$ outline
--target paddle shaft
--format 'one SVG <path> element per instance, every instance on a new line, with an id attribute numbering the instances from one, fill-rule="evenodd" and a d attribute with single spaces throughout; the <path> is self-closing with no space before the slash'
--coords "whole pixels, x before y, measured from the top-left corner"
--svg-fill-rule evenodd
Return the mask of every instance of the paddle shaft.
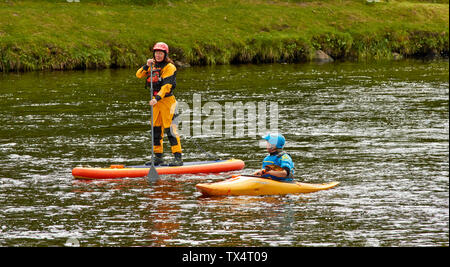
<path id="1" fill-rule="evenodd" d="M 208 152 L 204 149 L 203 148 L 199 143 L 198 144 L 195 138 L 190 139 L 193 140 L 193 141 L 197 148 L 201 150 L 204 153 L 211 159 L 216 161 L 221 160 L 221 159 L 217 154 Z"/>
<path id="2" fill-rule="evenodd" d="M 151 151 L 152 155 L 151 162 L 152 167 L 154 167 L 154 133 L 153 116 L 154 116 L 153 111 L 153 105 L 151 105 Z M 150 83 L 151 101 L 153 98 L 153 93 L 154 95 L 153 88 L 153 68 L 153 64 L 151 64 L 150 66 L 150 70 L 151 76 Z"/>
<path id="3" fill-rule="evenodd" d="M 293 183 L 295 182 L 293 180 L 289 181 L 284 181 L 276 179 L 269 177 L 264 177 L 255 175 L 251 175 L 243 174 L 242 175 L 243 176 L 250 177 L 259 178 L 271 180 L 282 182 Z M 240 175 L 238 175 L 236 176 L 234 175 L 229 178 L 236 178 L 238 176 L 242 176 Z"/>
<path id="4" fill-rule="evenodd" d="M 148 173 L 147 178 L 147 179 L 149 183 L 154 182 L 159 180 L 159 176 L 154 165 L 154 134 L 153 111 L 153 107 L 151 104 L 151 149 L 152 155 L 151 162 L 151 166 Z M 151 64 L 150 67 L 150 77 L 151 75 L 150 81 L 150 85 L 151 101 L 153 98 L 153 64 Z"/>

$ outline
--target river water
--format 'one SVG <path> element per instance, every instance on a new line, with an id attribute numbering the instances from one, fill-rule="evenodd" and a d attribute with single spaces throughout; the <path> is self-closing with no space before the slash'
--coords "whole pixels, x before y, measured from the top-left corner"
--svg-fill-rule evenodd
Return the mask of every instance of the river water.
<path id="1" fill-rule="evenodd" d="M 185 161 L 204 160 L 209 156 L 202 149 L 224 158 L 239 158 L 246 162 L 245 170 L 216 174 L 165 175 L 157 184 L 149 185 L 145 178 L 97 181 L 74 180 L 71 174 L 72 167 L 83 165 L 102 167 L 112 164 L 141 164 L 150 158 L 150 143 L 148 93 L 132 69 L 85 71 L 16 73 L 0 75 L 0 246 L 62 246 L 74 240 L 83 246 L 449 246 L 449 61 L 413 61 L 362 63 L 241 65 L 237 66 L 194 67 L 178 70 L 176 98 L 192 107 L 194 93 L 201 96 L 202 105 L 213 102 L 224 107 L 227 102 L 265 102 L 269 113 L 269 103 L 278 104 L 278 128 L 287 138 L 286 150 L 294 158 L 297 180 L 311 183 L 333 181 L 341 182 L 335 189 L 308 194 L 280 196 L 252 196 L 204 198 L 195 189 L 195 183 L 219 181 L 239 172 L 250 173 L 258 169 L 266 152 L 258 146 L 258 137 L 249 134 L 228 136 L 224 134 L 215 135 L 181 136 Z"/>

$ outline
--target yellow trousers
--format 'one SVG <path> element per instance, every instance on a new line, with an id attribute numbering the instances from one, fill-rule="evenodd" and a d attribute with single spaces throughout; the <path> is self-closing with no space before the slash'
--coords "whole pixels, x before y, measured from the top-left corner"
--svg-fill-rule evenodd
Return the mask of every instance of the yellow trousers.
<path id="1" fill-rule="evenodd" d="M 177 132 L 177 126 L 172 123 L 173 118 L 175 113 L 176 101 L 174 96 L 168 96 L 170 97 L 165 97 L 158 101 L 153 107 L 153 128 L 154 130 L 153 137 L 154 153 L 163 153 L 163 139 L 165 133 L 168 138 L 171 148 L 172 153 L 182 153 L 180 138 Z"/>

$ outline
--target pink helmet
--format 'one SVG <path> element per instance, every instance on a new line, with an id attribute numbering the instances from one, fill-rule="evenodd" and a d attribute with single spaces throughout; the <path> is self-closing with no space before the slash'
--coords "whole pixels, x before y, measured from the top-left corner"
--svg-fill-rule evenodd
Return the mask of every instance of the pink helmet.
<path id="1" fill-rule="evenodd" d="M 166 54 L 166 56 L 169 52 L 169 48 L 167 44 L 163 42 L 158 42 L 154 45 L 153 50 L 153 51 L 158 50 L 164 51 Z"/>

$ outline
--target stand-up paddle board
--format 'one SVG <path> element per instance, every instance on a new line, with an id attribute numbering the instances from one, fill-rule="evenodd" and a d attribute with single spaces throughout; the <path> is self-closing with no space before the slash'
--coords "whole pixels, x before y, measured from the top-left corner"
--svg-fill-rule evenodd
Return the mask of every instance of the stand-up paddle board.
<path id="1" fill-rule="evenodd" d="M 236 159 L 232 159 L 228 160 L 207 161 L 189 162 L 183 162 L 183 166 L 155 166 L 157 173 L 161 175 L 166 174 L 178 174 L 201 173 L 214 173 L 237 170 L 240 170 L 244 168 L 245 164 L 242 160 Z M 112 165 L 106 168 L 86 167 L 77 167 L 72 170 L 72 175 L 77 179 L 102 179 L 134 177 L 143 177 L 147 176 L 151 166 L 147 165 L 134 166 Z"/>

